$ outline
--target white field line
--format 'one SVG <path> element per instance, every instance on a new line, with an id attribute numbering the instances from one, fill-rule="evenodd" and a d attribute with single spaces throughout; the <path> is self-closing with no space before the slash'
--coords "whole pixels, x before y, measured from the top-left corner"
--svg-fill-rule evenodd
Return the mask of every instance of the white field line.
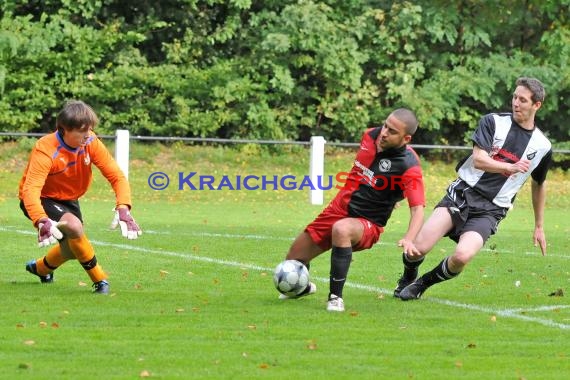
<path id="1" fill-rule="evenodd" d="M 497 309 L 471 304 L 463 303 L 431 297 L 422 297 L 423 302 L 424 301 L 440 304 L 457 308 L 476 311 L 492 315 L 521 320 L 540 324 L 549 327 L 566 330 L 570 330 L 570 324 L 561 323 L 548 319 L 529 316 L 525 313 L 570 308 L 570 305 L 542 306 L 530 308 L 502 309 Z M 178 252 L 163 250 L 149 249 L 126 244 L 119 244 L 106 242 L 95 240 L 90 240 L 94 245 L 141 252 L 148 254 L 156 254 L 221 265 L 261 271 L 271 272 L 274 269 L 251 264 L 244 263 L 237 261 L 220 259 Z M 393 295 L 393 290 L 362 284 L 347 282 L 346 286 L 362 290 L 389 295 Z M 23 234 L 28 235 L 35 235 L 36 233 L 32 231 L 15 229 L 4 227 L 0 227 L 0 232 L 6 232 Z M 238 236 L 244 240 L 248 236 L 257 236 L 251 235 L 203 234 L 202 235 L 210 237 L 221 237 Z M 312 277 L 312 279 L 328 285 L 329 279 L 322 277 Z M 410 302 L 422 302 L 420 301 L 407 301 Z"/>

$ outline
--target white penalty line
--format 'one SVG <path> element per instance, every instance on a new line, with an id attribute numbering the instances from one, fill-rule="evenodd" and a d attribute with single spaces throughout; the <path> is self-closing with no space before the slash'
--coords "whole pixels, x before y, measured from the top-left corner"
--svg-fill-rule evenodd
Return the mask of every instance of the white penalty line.
<path id="1" fill-rule="evenodd" d="M 529 308 L 503 309 L 504 310 L 490 308 L 477 305 L 463 303 L 431 297 L 422 297 L 422 300 L 453 307 L 481 312 L 493 315 L 522 320 L 528 322 L 534 322 L 549 327 L 566 330 L 570 330 L 570 324 L 559 323 L 548 319 L 533 317 L 523 314 L 530 312 L 553 311 L 553 310 L 570 308 L 570 305 L 552 305 Z M 236 261 L 220 259 L 203 256 L 164 250 L 149 249 L 126 244 L 119 244 L 106 242 L 95 240 L 90 240 L 94 245 L 162 255 L 228 266 L 267 272 L 273 271 L 273 269 L 253 264 L 248 264 Z M 393 295 L 393 290 L 367 285 L 350 282 L 346 282 L 346 286 L 357 289 L 389 295 Z M 11 232 L 15 232 L 20 234 L 35 235 L 35 232 L 8 228 L 4 227 L 0 227 L 0 231 Z M 329 279 L 321 277 L 312 277 L 313 280 L 328 284 Z M 223 236 L 227 234 L 211 234 Z M 417 301 L 407 301 L 410 302 L 419 302 Z"/>

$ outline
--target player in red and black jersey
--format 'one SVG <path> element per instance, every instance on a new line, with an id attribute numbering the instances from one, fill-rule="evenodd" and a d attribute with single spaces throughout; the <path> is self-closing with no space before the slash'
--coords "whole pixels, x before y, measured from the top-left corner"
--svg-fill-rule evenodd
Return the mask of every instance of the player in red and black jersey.
<path id="1" fill-rule="evenodd" d="M 545 93 L 542 83 L 537 78 L 518 78 L 512 100 L 512 113 L 490 114 L 483 116 L 472 138 L 473 144 L 473 153 L 458 165 L 458 178 L 449 186 L 445 195 L 421 229 L 414 242 L 416 248 L 403 254 L 404 271 L 393 294 L 404 300 L 418 299 L 432 285 L 456 277 L 481 249 L 489 237 L 496 232 L 500 221 L 504 218 L 526 180 L 532 178 L 532 199 L 535 223 L 533 238 L 535 245 L 539 245 L 543 255 L 546 255 L 546 240 L 543 228 L 546 193 L 545 180 L 552 154 L 551 144 L 535 124 L 535 116 L 544 101 Z M 416 280 L 419 265 L 423 262 L 424 257 L 444 235 L 457 242 L 454 253 L 444 259 L 434 268 Z"/>
<path id="2" fill-rule="evenodd" d="M 378 241 L 397 202 L 407 198 L 410 209 L 410 220 L 407 232 L 399 242 L 405 252 L 416 249 L 412 242 L 421 227 L 423 220 L 425 201 L 423 178 L 418 155 L 407 145 L 418 128 L 418 122 L 414 113 L 406 108 L 394 110 L 387 118 L 383 126 L 366 130 L 364 134 L 352 168 L 345 178 L 344 186 L 337 195 L 313 222 L 308 225 L 292 244 L 286 258 L 301 261 L 308 267 L 311 260 L 332 248 L 331 255 L 330 285 L 327 311 L 344 311 L 343 289 L 354 251 L 369 249 Z M 301 295 L 313 294 L 316 290 L 316 286 L 312 282 Z M 281 294 L 280 298 L 289 298 Z"/>

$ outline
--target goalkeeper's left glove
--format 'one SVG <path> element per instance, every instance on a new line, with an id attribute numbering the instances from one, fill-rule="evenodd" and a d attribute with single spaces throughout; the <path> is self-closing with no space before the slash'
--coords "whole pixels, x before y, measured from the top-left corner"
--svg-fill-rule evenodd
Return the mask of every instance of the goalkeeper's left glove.
<path id="1" fill-rule="evenodd" d="M 130 239 L 137 239 L 141 234 L 142 236 L 142 231 L 131 215 L 129 209 L 125 207 L 121 208 L 115 208 L 115 214 L 113 220 L 111 224 L 111 229 L 115 229 L 120 225 L 121 232 L 123 237 Z"/>

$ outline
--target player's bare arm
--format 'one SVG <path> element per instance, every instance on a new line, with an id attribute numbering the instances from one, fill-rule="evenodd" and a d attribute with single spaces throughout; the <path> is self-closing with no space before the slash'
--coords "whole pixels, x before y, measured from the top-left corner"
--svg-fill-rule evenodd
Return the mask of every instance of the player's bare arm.
<path id="1" fill-rule="evenodd" d="M 535 219 L 535 226 L 533 236 L 533 241 L 535 246 L 539 246 L 541 250 L 543 256 L 546 255 L 547 244 L 545 235 L 544 230 L 544 213 L 546 197 L 546 181 L 540 184 L 533 179 L 531 183 L 532 201 Z"/>
<path id="2" fill-rule="evenodd" d="M 491 173 L 504 173 L 510 175 L 518 173 L 524 173 L 529 170 L 531 161 L 524 159 L 522 159 L 514 163 L 510 163 L 494 160 L 487 151 L 476 145 L 473 148 L 473 152 L 474 168 Z"/>
<path id="3" fill-rule="evenodd" d="M 406 233 L 402 239 L 398 241 L 398 246 L 403 248 L 403 252 L 413 257 L 417 256 L 421 256 L 421 254 L 415 246 L 413 242 L 420 230 L 422 226 L 424 217 L 424 207 L 425 206 L 421 205 L 410 207 L 410 219 L 408 229 Z"/>

